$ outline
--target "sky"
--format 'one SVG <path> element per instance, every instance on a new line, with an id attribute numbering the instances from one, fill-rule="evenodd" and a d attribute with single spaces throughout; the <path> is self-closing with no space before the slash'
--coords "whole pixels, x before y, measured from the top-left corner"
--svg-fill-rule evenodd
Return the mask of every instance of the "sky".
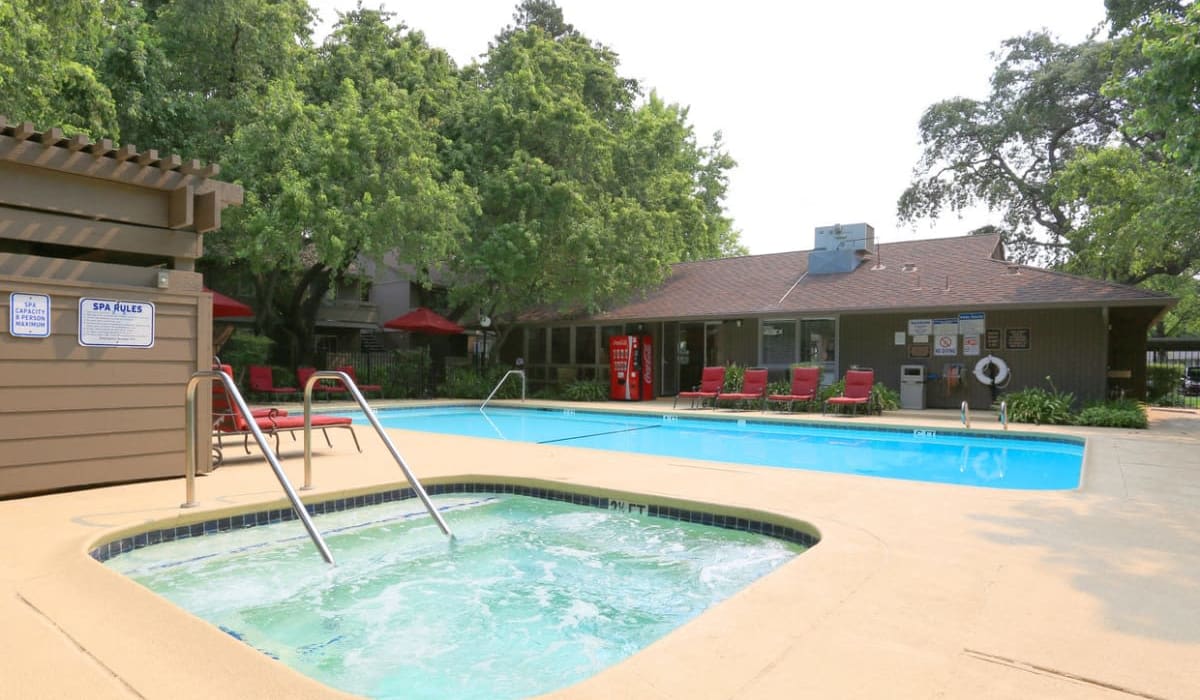
<path id="1" fill-rule="evenodd" d="M 739 164 L 730 173 L 725 208 L 751 254 L 812 249 L 815 227 L 864 222 L 873 226 L 878 243 L 962 235 L 987 223 L 999 224 L 999 216 L 982 210 L 944 214 L 938 221 L 902 225 L 896 218 L 896 202 L 909 183 L 920 154 L 918 122 L 929 105 L 952 97 L 986 98 L 994 63 L 992 56 L 1003 40 L 1045 28 L 1067 44 L 1080 42 L 1104 21 L 1104 0 L 872 0 L 815 2 L 807 0 L 557 0 L 566 21 L 590 39 L 608 46 L 619 55 L 621 76 L 638 79 L 646 92 L 685 107 L 700 144 L 711 144 L 713 133 L 720 130 L 725 149 Z M 423 31 L 431 45 L 445 49 L 461 66 L 479 58 L 502 28 L 512 23 L 517 0 L 363 0 L 363 7 L 386 9 L 409 28 Z M 319 15 L 318 40 L 328 32 L 340 12 L 353 11 L 357 0 L 311 0 Z"/>

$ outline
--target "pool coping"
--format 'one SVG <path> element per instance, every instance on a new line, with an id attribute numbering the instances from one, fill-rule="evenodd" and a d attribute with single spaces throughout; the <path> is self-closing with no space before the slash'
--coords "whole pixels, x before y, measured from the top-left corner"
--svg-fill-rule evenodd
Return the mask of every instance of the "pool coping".
<path id="1" fill-rule="evenodd" d="M 759 510 L 809 523 L 821 532 L 821 543 L 632 658 L 582 683 L 554 694 L 557 699 L 625 696 L 722 698 L 891 696 L 1116 698 L 1131 693 L 1149 697 L 1183 697 L 1200 684 L 1200 672 L 1191 662 L 1200 651 L 1200 591 L 1189 585 L 1200 565 L 1192 533 L 1200 531 L 1199 485 L 1193 457 L 1200 442 L 1200 417 L 1158 414 L 1151 430 L 1045 429 L 1088 438 L 1082 487 L 1072 492 L 1017 492 L 644 457 L 618 459 L 575 448 L 511 445 L 389 431 L 415 471 L 430 483 L 452 480 L 538 479 L 568 490 L 646 493 L 655 499 Z M 5 686 L 21 696 L 96 697 L 347 697 L 290 671 L 158 598 L 87 556 L 90 544 L 170 518 L 179 524 L 283 500 L 265 464 L 238 458 L 197 482 L 198 508 L 181 510 L 181 478 L 0 502 L 0 540 L 9 556 L 0 579 L 0 611 L 9 627 L 0 648 L 11 670 Z M 379 464 L 382 449 L 365 445 L 364 456 L 339 443 L 316 454 L 316 489 L 302 494 L 307 501 L 397 486 L 402 474 Z M 929 413 L 889 416 L 889 423 L 950 426 L 958 416 Z M 295 445 L 284 442 L 284 467 L 296 482 L 303 468 Z"/>

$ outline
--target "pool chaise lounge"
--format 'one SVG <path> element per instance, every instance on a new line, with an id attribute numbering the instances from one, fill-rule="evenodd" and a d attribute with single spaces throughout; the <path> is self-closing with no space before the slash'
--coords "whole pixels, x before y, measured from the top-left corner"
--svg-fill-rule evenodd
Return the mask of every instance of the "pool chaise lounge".
<path id="1" fill-rule="evenodd" d="M 819 386 L 821 369 L 817 367 L 795 367 L 792 371 L 792 377 L 790 393 L 786 394 L 772 394 L 767 396 L 764 405 L 764 411 L 767 403 L 779 403 L 784 402 L 788 403 L 788 412 L 792 411 L 795 402 L 811 402 L 815 400 Z"/>
<path id="2" fill-rule="evenodd" d="M 677 393 L 671 407 L 675 408 L 680 398 L 691 399 L 691 408 L 696 408 L 698 401 L 702 406 L 704 399 L 711 399 L 715 402 L 723 387 L 725 376 L 725 369 L 723 366 L 705 367 L 702 372 L 701 383 L 689 391 L 682 391 Z"/>
<path id="3" fill-rule="evenodd" d="M 249 424 L 235 403 L 230 401 L 221 383 L 214 381 L 212 399 L 213 421 L 213 435 L 216 439 L 218 451 L 223 447 L 222 440 L 223 436 L 240 435 L 244 437 L 244 447 L 249 454 L 249 438 L 253 434 Z M 304 416 L 289 416 L 286 411 L 273 408 L 252 409 L 250 418 L 262 433 L 275 437 L 275 450 L 278 454 L 280 443 L 279 433 L 288 432 L 295 438 L 295 433 L 305 428 Z M 329 428 L 343 428 L 349 430 L 357 450 L 362 453 L 361 446 L 354 431 L 351 418 L 338 416 L 314 415 L 310 417 L 311 429 L 320 429 L 328 445 L 333 446 L 328 433 Z M 221 365 L 220 369 L 232 377 L 232 368 L 228 365 Z"/>
<path id="4" fill-rule="evenodd" d="M 758 401 L 761 409 L 764 405 L 768 382 L 768 370 L 755 368 L 745 370 L 741 390 L 736 392 L 723 393 L 714 398 L 713 404 L 714 412 L 721 401 Z"/>
<path id="5" fill-rule="evenodd" d="M 859 405 L 863 405 L 867 414 L 871 411 L 870 400 L 874 377 L 873 370 L 848 370 L 845 375 L 844 390 L 842 395 L 830 398 L 825 401 L 823 412 L 831 405 L 836 407 L 849 406 L 853 407 L 853 414 L 857 415 Z"/>

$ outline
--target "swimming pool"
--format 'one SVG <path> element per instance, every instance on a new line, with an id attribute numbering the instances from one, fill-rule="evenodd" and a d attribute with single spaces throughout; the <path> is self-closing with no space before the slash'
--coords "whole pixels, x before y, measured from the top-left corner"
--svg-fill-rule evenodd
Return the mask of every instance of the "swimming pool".
<path id="1" fill-rule="evenodd" d="M 736 463 L 1004 489 L 1055 490 L 1078 488 L 1082 468 L 1083 442 L 1074 438 L 985 436 L 975 433 L 921 429 L 872 429 L 808 424 L 798 425 L 742 419 L 730 420 L 556 409 L 516 408 L 437 407 L 433 408 L 376 410 L 376 415 L 385 427 L 418 431 Z M 367 423 L 361 413 L 345 413 L 359 422 Z"/>
<path id="2" fill-rule="evenodd" d="M 434 495 L 435 504 L 454 522 L 455 540 L 447 541 L 414 499 L 319 515 L 316 522 L 338 555 L 338 566 L 329 568 L 313 555 L 308 539 L 287 524 L 238 529 L 136 549 L 107 559 L 105 563 L 267 654 L 331 686 L 375 698 L 518 698 L 548 692 L 591 676 L 637 651 L 803 551 L 802 545 L 749 532 L 652 517 L 643 508 L 607 499 L 592 499 L 597 508 L 511 494 Z M 811 536 L 761 523 L 750 526 L 807 539 Z"/>

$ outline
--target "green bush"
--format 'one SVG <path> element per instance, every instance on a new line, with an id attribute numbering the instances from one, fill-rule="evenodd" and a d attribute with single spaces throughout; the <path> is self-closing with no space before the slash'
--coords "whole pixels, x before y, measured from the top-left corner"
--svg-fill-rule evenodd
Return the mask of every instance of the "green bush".
<path id="1" fill-rule="evenodd" d="M 268 337 L 239 330 L 234 332 L 222 347 L 219 356 L 222 363 L 231 365 L 234 370 L 234 376 L 240 386 L 247 375 L 247 368 L 251 365 L 267 365 L 273 341 Z"/>
<path id="2" fill-rule="evenodd" d="M 1075 418 L 1076 424 L 1088 426 L 1144 429 L 1148 427 L 1148 422 L 1145 410 L 1138 402 L 1127 399 L 1123 399 L 1094 404 L 1087 407 Z"/>
<path id="3" fill-rule="evenodd" d="M 485 399 L 509 369 L 505 367 L 492 367 L 481 372 L 469 367 L 448 369 L 446 379 L 438 389 L 438 394 L 443 397 L 469 399 Z M 506 380 L 493 398 L 498 399 L 521 398 L 521 379 L 515 376 Z"/>
<path id="4" fill-rule="evenodd" d="M 608 396 L 608 384 L 597 380 L 577 380 L 567 385 L 562 392 L 564 398 L 571 401 L 605 401 Z"/>
<path id="5" fill-rule="evenodd" d="M 1073 394 L 1069 392 L 1059 392 L 1048 376 L 1047 379 L 1052 389 L 1048 390 L 1038 387 L 1029 387 L 1020 391 L 1009 393 L 1004 398 L 1007 403 L 1008 421 L 1040 424 L 1066 424 L 1071 422 L 1071 407 L 1074 400 Z"/>
<path id="6" fill-rule="evenodd" d="M 899 393 L 884 384 L 878 382 L 873 385 L 871 396 L 873 406 L 881 410 L 898 410 L 900 407 L 900 400 Z"/>
<path id="7" fill-rule="evenodd" d="M 744 377 L 745 367 L 735 364 L 731 364 L 726 367 L 724 382 L 721 393 L 732 393 L 740 391 L 743 383 Z"/>
<path id="8" fill-rule="evenodd" d="M 1169 364 L 1153 363 L 1147 365 L 1147 381 L 1148 401 L 1155 402 L 1162 397 L 1176 393 L 1183 377 L 1184 366 L 1176 364 Z"/>
<path id="9" fill-rule="evenodd" d="M 386 374 L 377 382 L 361 379 L 365 383 L 380 383 L 383 387 L 384 396 L 391 398 L 421 398 L 428 370 L 428 363 L 424 349 L 414 349 L 410 350 L 393 350 L 394 362 L 388 364 Z"/>

